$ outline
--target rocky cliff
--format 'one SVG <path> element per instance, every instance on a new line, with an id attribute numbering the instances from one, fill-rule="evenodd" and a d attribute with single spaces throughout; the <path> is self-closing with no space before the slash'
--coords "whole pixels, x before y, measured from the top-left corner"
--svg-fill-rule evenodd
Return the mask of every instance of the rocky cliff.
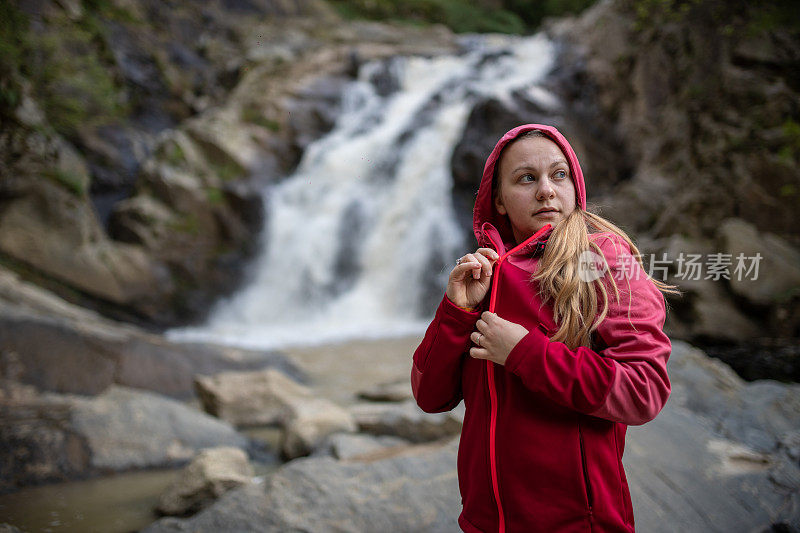
<path id="1" fill-rule="evenodd" d="M 263 207 L 258 188 L 293 169 L 306 145 L 332 126 L 343 80 L 351 79 L 361 61 L 398 53 L 442 53 L 453 49 L 453 35 L 442 27 L 416 30 L 372 23 L 344 23 L 322 2 L 232 1 L 174 5 L 162 2 L 118 0 L 113 2 L 29 1 L 4 5 L 4 45 L 9 52 L 2 61 L 0 156 L 0 253 L 3 265 L 67 298 L 113 317 L 150 326 L 163 327 L 200 319 L 218 294 L 231 291 L 242 279 L 242 262 L 256 251 L 255 239 L 263 223 Z"/>
<path id="2" fill-rule="evenodd" d="M 333 125 L 343 83 L 352 79 L 363 60 L 399 54 L 438 54 L 457 51 L 456 37 L 443 26 L 415 27 L 342 20 L 325 2 L 231 1 L 174 5 L 149 0 L 96 2 L 30 0 L 5 5 L 3 78 L 0 84 L 0 258 L 3 266 L 67 299 L 118 319 L 158 328 L 199 320 L 215 299 L 245 281 L 244 263 L 255 253 L 264 215 L 258 188 L 287 174 L 297 163 L 305 147 Z M 574 143 L 586 168 L 590 203 L 634 236 L 650 264 L 659 259 L 667 278 L 685 292 L 673 300 L 667 328 L 674 335 L 708 345 L 725 343 L 774 357 L 778 374 L 798 379 L 797 340 L 800 335 L 800 236 L 794 224 L 800 181 L 800 29 L 790 2 L 772 2 L 755 7 L 747 2 L 606 0 L 575 18 L 549 20 L 544 27 L 561 51 L 546 86 L 562 100 L 556 109 L 544 108 L 527 94 L 516 94 L 508 101 L 485 100 L 476 105 L 452 158 L 455 201 L 467 235 L 475 180 L 497 133 L 522 122 L 555 122 Z M 687 276 L 689 258 L 727 260 L 726 274 Z M 735 262 L 737 257 L 759 258 L 760 277 L 743 280 Z"/>

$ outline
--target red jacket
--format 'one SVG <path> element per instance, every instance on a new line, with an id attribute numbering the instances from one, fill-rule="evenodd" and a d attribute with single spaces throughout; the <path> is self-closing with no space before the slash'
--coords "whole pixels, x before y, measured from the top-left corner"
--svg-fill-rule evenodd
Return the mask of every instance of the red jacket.
<path id="1" fill-rule="evenodd" d="M 557 142 L 569 161 L 581 208 L 585 208 L 585 188 L 579 162 L 568 142 L 554 127 L 527 124 L 505 134 L 487 160 L 474 211 L 474 230 L 480 245 L 494 248 L 502 257 L 494 267 L 491 291 L 477 312 L 464 311 L 445 296 L 413 357 L 411 381 L 416 402 L 426 413 L 452 410 L 463 398 L 466 409 L 457 462 L 463 509 L 457 523 L 467 532 L 510 532 L 634 531 L 634 517 L 622 460 L 627 425 L 642 424 L 654 418 L 669 397 L 670 383 L 665 369 L 672 345 L 664 333 L 665 305 L 662 295 L 633 259 L 630 248 L 616 235 L 602 232 L 590 236 L 601 248 L 620 291 L 620 300 L 611 299 L 608 315 L 596 331 L 592 349 L 583 347 L 573 350 L 548 338 L 557 330 L 550 305 L 544 305 L 529 280 L 551 229 L 549 225 L 516 247 L 506 219 L 495 211 L 490 192 L 495 162 L 503 145 L 525 130 L 540 129 Z M 481 311 L 490 310 L 530 331 L 514 348 L 503 365 L 469 357 L 470 337 Z"/>

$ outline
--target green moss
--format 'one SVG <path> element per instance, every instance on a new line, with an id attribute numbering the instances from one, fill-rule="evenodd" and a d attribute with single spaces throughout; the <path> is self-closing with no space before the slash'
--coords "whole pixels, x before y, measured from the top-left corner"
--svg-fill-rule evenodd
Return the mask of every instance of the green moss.
<path id="1" fill-rule="evenodd" d="M 239 165 L 232 161 L 228 161 L 220 163 L 212 163 L 213 172 L 223 181 L 231 181 L 241 177 L 244 173 L 243 169 Z"/>
<path id="2" fill-rule="evenodd" d="M 81 177 L 73 173 L 65 171 L 56 167 L 55 169 L 49 169 L 43 172 L 43 176 L 52 181 L 65 188 L 78 197 L 84 196 L 87 192 L 85 188 L 84 181 Z"/>
<path id="3" fill-rule="evenodd" d="M 173 231 L 194 236 L 199 235 L 199 222 L 197 216 L 193 213 L 189 213 L 185 214 L 181 214 L 177 219 L 174 219 L 167 224 L 168 228 Z"/>
<path id="4" fill-rule="evenodd" d="M 225 197 L 224 193 L 221 189 L 214 187 L 208 187 L 206 190 L 208 200 L 211 205 L 220 205 L 224 203 Z"/>
<path id="5" fill-rule="evenodd" d="M 23 65 L 22 72 L 33 81 L 35 95 L 42 106 L 49 121 L 58 132 L 70 136 L 81 126 L 91 127 L 112 122 L 128 115 L 129 109 L 120 96 L 121 92 L 114 80 L 97 44 L 102 38 L 92 31 L 92 26 L 74 24 L 64 16 L 51 19 L 47 32 L 28 35 L 27 41 L 31 51 L 30 60 Z"/>
<path id="6" fill-rule="evenodd" d="M 276 133 L 280 131 L 281 127 L 280 122 L 265 117 L 262 112 L 255 108 L 250 106 L 242 107 L 241 116 L 242 121 L 258 125 Z"/>
<path id="7" fill-rule="evenodd" d="M 174 141 L 170 141 L 159 148 L 159 156 L 173 167 L 182 167 L 186 161 L 185 153 L 180 145 Z"/>
<path id="8" fill-rule="evenodd" d="M 787 118 L 782 125 L 782 131 L 784 139 L 784 143 L 778 153 L 780 158 L 786 163 L 790 165 L 794 164 L 795 160 L 800 158 L 800 124 L 791 118 Z"/>
<path id="9" fill-rule="evenodd" d="M 528 13 L 528 8 L 537 2 L 520 0 L 504 2 L 503 7 L 499 9 L 487 2 L 471 2 L 463 0 L 331 0 L 332 4 L 343 17 L 352 19 L 363 18 L 374 20 L 387 20 L 413 24 L 441 23 L 446 25 L 456 32 L 482 32 L 523 33 L 529 29 L 522 15 Z"/>
<path id="10" fill-rule="evenodd" d="M 779 192 L 780 197 L 787 197 L 796 196 L 798 193 L 797 185 L 789 183 L 791 184 L 785 184 L 780 187 Z"/>

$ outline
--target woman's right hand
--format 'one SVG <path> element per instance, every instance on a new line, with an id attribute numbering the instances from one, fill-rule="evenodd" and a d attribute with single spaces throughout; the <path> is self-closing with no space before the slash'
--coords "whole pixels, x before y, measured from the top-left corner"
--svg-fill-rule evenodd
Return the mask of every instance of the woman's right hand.
<path id="1" fill-rule="evenodd" d="M 446 293 L 447 297 L 457 306 L 468 308 L 476 308 L 485 297 L 490 286 L 493 265 L 499 258 L 498 253 L 490 248 L 479 248 L 476 252 L 467 254 L 460 259 L 460 263 L 456 265 L 450 273 Z"/>

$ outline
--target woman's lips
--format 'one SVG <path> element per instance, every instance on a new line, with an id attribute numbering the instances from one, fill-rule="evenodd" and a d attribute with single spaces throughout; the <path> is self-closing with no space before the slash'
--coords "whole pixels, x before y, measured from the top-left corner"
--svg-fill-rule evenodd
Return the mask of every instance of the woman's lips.
<path id="1" fill-rule="evenodd" d="M 549 215 L 553 216 L 557 214 L 559 212 L 555 210 L 548 210 L 546 211 L 542 211 L 534 213 L 534 216 L 545 216 Z"/>

